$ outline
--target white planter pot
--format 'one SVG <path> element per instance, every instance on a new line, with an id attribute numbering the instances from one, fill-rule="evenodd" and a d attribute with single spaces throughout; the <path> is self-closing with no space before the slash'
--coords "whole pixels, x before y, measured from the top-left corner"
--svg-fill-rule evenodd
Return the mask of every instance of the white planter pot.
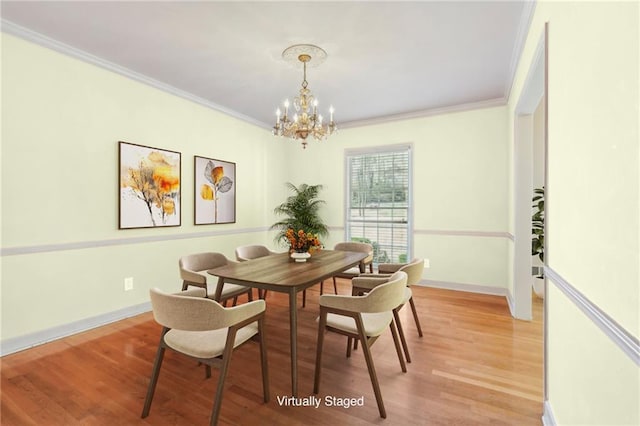
<path id="1" fill-rule="evenodd" d="M 536 278 L 537 277 L 532 277 L 532 282 L 533 290 L 537 297 L 544 299 L 545 294 L 544 293 L 544 279 Z"/>
<path id="2" fill-rule="evenodd" d="M 306 262 L 307 260 L 311 255 L 307 252 L 302 253 L 296 252 L 294 252 L 289 256 L 297 262 Z"/>

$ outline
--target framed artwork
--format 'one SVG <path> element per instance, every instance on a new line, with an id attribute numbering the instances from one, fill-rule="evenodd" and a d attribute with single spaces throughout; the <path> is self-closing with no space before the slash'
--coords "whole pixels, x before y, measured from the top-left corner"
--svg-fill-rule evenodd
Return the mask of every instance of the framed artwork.
<path id="1" fill-rule="evenodd" d="M 194 225 L 230 223 L 236 223 L 236 163 L 196 156 L 194 156 L 194 201 Z"/>
<path id="2" fill-rule="evenodd" d="M 180 226 L 181 222 L 181 153 L 162 149 L 150 147 L 119 141 L 119 229 Z"/>

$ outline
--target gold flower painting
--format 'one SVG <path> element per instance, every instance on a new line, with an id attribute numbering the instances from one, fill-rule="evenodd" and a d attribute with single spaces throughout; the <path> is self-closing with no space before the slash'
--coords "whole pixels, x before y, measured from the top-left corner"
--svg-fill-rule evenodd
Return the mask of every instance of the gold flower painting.
<path id="1" fill-rule="evenodd" d="M 194 160 L 195 182 L 195 210 L 195 225 L 208 224 L 235 223 L 235 207 L 236 203 L 235 184 L 236 163 L 195 156 Z"/>
<path id="2" fill-rule="evenodd" d="M 119 225 L 120 229 L 133 228 L 180 226 L 181 222 L 180 200 L 181 188 L 181 154 L 177 152 L 143 146 L 124 142 L 119 142 L 120 166 L 120 208 Z"/>

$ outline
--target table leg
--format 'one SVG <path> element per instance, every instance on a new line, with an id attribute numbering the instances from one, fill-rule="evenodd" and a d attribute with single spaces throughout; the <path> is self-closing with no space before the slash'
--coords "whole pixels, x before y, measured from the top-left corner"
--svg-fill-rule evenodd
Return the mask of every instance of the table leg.
<path id="1" fill-rule="evenodd" d="M 297 397 L 297 293 L 296 289 L 292 287 L 289 293 L 290 323 L 290 333 L 291 355 L 291 370 L 292 392 L 292 396 Z"/>
<path id="2" fill-rule="evenodd" d="M 214 296 L 214 300 L 218 302 L 220 302 L 223 287 L 224 283 L 224 278 L 220 277 L 219 276 L 216 291 Z"/>

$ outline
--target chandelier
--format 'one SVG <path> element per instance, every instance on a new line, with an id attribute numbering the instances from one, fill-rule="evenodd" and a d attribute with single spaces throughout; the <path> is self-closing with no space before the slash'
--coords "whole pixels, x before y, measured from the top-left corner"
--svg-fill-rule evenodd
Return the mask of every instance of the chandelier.
<path id="1" fill-rule="evenodd" d="M 323 62 L 327 55 L 325 51 L 317 46 L 306 44 L 300 44 L 291 46 L 283 51 L 282 56 L 287 61 L 299 61 L 303 67 L 303 76 L 302 87 L 293 101 L 295 112 L 291 119 L 289 110 L 290 104 L 288 98 L 284 103 L 284 115 L 279 107 L 276 112 L 277 119 L 273 131 L 274 136 L 282 136 L 301 141 L 303 148 L 307 147 L 307 137 L 311 135 L 317 140 L 325 139 L 338 129 L 333 119 L 334 108 L 330 105 L 329 112 L 329 123 L 323 123 L 323 116 L 317 112 L 318 101 L 307 87 L 308 83 L 306 77 L 307 64 L 312 65 L 317 65 Z"/>

